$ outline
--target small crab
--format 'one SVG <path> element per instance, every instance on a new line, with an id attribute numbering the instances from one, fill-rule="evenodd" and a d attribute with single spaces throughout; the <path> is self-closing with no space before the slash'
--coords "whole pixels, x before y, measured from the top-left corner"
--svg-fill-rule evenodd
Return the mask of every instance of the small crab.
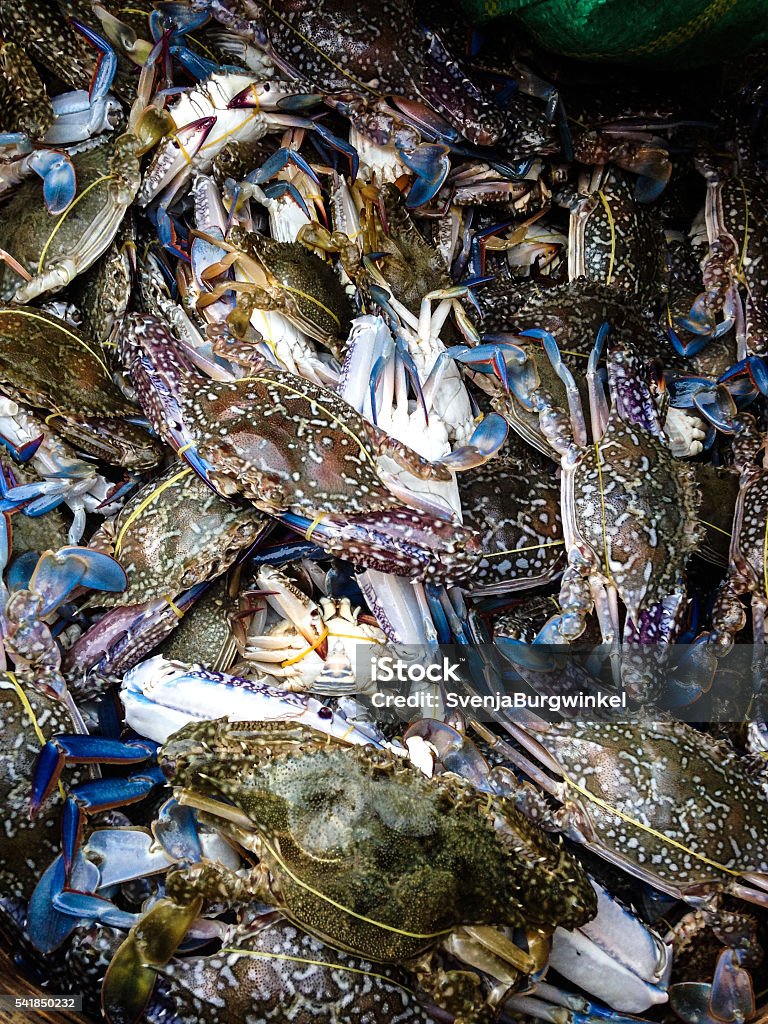
<path id="1" fill-rule="evenodd" d="M 264 631 L 265 614 L 256 613 L 255 620 L 248 629 L 242 654 L 250 669 L 275 678 L 287 689 L 324 694 L 354 693 L 363 691 L 369 679 L 357 675 L 356 647 L 362 644 L 364 649 L 387 642 L 385 635 L 370 617 L 361 620 L 361 608 L 352 608 L 349 598 L 321 597 L 318 605 L 279 570 L 267 565 L 260 568 L 255 580 L 268 605 L 283 618 Z"/>
<path id="2" fill-rule="evenodd" d="M 235 226 L 226 239 L 220 240 L 213 237 L 206 239 L 226 253 L 220 262 L 208 268 L 206 278 L 209 282 L 226 273 L 233 265 L 240 276 L 234 281 L 227 279 L 216 285 L 198 301 L 198 306 L 203 307 L 230 291 L 236 291 L 238 296 L 237 308 L 227 319 L 237 334 L 244 334 L 253 311 L 257 309 L 276 310 L 308 335 L 325 345 L 338 356 L 341 340 L 346 339 L 352 315 L 352 308 L 344 289 L 330 265 L 298 242 L 280 242 Z"/>
<path id="3" fill-rule="evenodd" d="M 23 181 L 6 205 L 0 233 L 0 247 L 12 258 L 0 265 L 0 299 L 27 302 L 46 292 L 61 290 L 96 261 L 110 245 L 135 195 L 140 182 L 139 141 L 130 130 L 116 139 L 100 140 L 72 156 L 79 188 L 77 197 L 59 216 L 51 216 L 42 203 L 37 184 L 33 181 Z"/>
<path id="4" fill-rule="evenodd" d="M 532 936 L 549 936 L 556 926 L 573 927 L 595 915 L 595 892 L 576 861 L 501 797 L 477 793 L 469 783 L 448 774 L 427 779 L 405 759 L 370 746 L 350 746 L 293 723 L 228 723 L 222 720 L 189 724 L 169 738 L 158 757 L 181 806 L 197 807 L 200 816 L 241 847 L 259 855 L 259 866 L 245 876 L 209 859 L 168 873 L 165 890 L 180 912 L 167 920 L 164 941 L 174 950 L 207 899 L 246 903 L 257 900 L 276 906 L 306 931 L 359 957 L 410 967 L 427 993 L 465 1020 L 487 1019 L 488 1009 L 479 977 L 434 969 L 432 950 L 456 934 L 463 959 L 487 964 L 486 942 L 495 950 L 495 961 L 505 962 L 503 992 L 517 972 L 530 973 L 547 946 L 536 941 L 533 956 L 494 930 L 501 927 L 525 927 Z M 113 959 L 105 979 L 104 1000 L 125 1021 L 136 1021 L 150 997 L 156 974 L 141 953 L 140 939 L 147 936 L 139 922 Z M 64 762 L 60 746 L 54 752 L 59 768 Z M 79 739 L 80 757 L 88 749 Z"/>
<path id="5" fill-rule="evenodd" d="M 608 354 L 608 377 L 612 402 L 610 409 L 596 378 L 596 367 L 606 332 L 601 330 L 587 370 L 594 439 L 592 446 L 587 443 L 585 424 L 575 388 L 570 388 L 573 441 L 569 436 L 565 415 L 541 388 L 533 392 L 543 432 L 561 457 L 561 510 L 568 561 L 560 589 L 561 614 L 553 617 L 541 633 L 554 643 L 578 638 L 585 628 L 586 616 L 595 606 L 606 643 L 620 636 L 616 596 L 622 599 L 634 632 L 625 627 L 625 636 L 643 637 L 642 643 L 658 638 L 674 627 L 671 622 L 682 601 L 682 579 L 687 559 L 701 540 L 697 514 L 699 498 L 692 469 L 674 457 L 665 440 L 655 406 L 634 354 L 625 348 L 613 348 Z M 564 372 L 551 336 L 543 340 L 559 373 Z"/>
<path id="6" fill-rule="evenodd" d="M 173 598 L 196 584 L 219 575 L 228 568 L 239 552 L 254 543 L 264 530 L 268 520 L 251 506 L 224 501 L 198 478 L 189 466 L 173 466 L 136 493 L 113 519 L 105 521 L 88 543 L 91 548 L 112 555 L 124 568 L 128 581 L 125 591 L 113 597 L 106 594 L 97 601 L 100 606 L 141 604 L 155 598 Z"/>
<path id="7" fill-rule="evenodd" d="M 47 417 L 46 424 L 82 451 L 112 464 L 138 470 L 151 469 L 160 460 L 158 447 L 144 430 L 129 421 L 140 411 L 126 399 L 115 384 L 98 344 L 70 323 L 31 306 L 0 306 L 0 390 L 14 400 L 39 411 Z"/>
<path id="8" fill-rule="evenodd" d="M 133 316 L 123 337 L 123 357 L 149 419 L 165 438 L 224 496 L 239 493 L 306 536 L 314 535 L 330 551 L 366 565 L 413 576 L 463 574 L 471 570 L 476 554 L 475 538 L 441 507 L 415 505 L 415 496 L 398 482 L 398 468 L 422 478 L 451 479 L 451 470 L 439 463 L 430 463 L 359 416 L 354 409 L 332 392 L 284 371 L 268 367 L 233 383 L 206 380 L 196 373 L 181 349 L 161 323 L 148 316 Z"/>

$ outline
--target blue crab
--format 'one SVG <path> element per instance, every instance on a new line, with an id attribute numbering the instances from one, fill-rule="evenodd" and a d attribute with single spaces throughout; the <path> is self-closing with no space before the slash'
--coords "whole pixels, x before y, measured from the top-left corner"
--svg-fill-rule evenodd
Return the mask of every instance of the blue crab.
<path id="1" fill-rule="evenodd" d="M 768 902 L 768 837 L 765 826 L 766 791 L 759 780 L 754 780 L 732 746 L 682 722 L 668 720 L 633 722 L 545 722 L 530 713 L 521 718 L 513 713 L 498 720 L 525 753 L 502 740 L 484 726 L 475 725 L 483 737 L 512 764 L 562 805 L 554 814 L 531 787 L 521 787 L 507 769 L 500 769 L 504 787 L 516 791 L 518 805 L 544 824 L 562 831 L 605 859 L 660 890 L 696 906 L 711 903 L 716 894 L 724 891 L 764 907 Z"/>
<path id="2" fill-rule="evenodd" d="M 108 463 L 138 470 L 151 469 L 159 460 L 159 450 L 147 433 L 132 422 L 139 410 L 125 398 L 113 380 L 106 361 L 96 342 L 67 321 L 29 306 L 0 306 L 0 390 L 10 398 L 45 415 L 47 429 L 56 431 L 82 451 Z M 23 454 L 27 459 L 32 454 L 28 449 Z"/>
<path id="3" fill-rule="evenodd" d="M 370 100 L 385 96 L 400 97 L 416 102 L 441 116 L 468 140 L 479 145 L 493 145 L 509 134 L 511 127 L 504 112 L 479 90 L 448 52 L 438 34 L 421 26 L 409 0 L 390 0 L 375 11 L 362 11 L 346 0 L 313 4 L 300 0 L 282 12 L 266 2 L 249 7 L 258 20 L 248 25 L 255 38 L 264 44 L 276 65 L 291 75 L 306 82 L 322 95 L 347 94 Z M 238 4 L 212 3 L 211 14 L 224 20 L 235 15 Z"/>
<path id="4" fill-rule="evenodd" d="M 137 191 L 140 181 L 139 143 L 131 131 L 114 139 L 98 140 L 72 157 L 79 184 L 79 196 L 57 217 L 52 217 L 41 203 L 36 183 L 32 181 L 22 182 L 6 205 L 0 236 L 0 247 L 13 258 L 0 265 L 0 297 L 5 301 L 27 302 L 47 292 L 61 290 L 95 262 L 110 245 Z"/>
<path id="5" fill-rule="evenodd" d="M 343 553 L 349 560 L 415 577 L 461 575 L 471 570 L 477 549 L 474 537 L 440 507 L 408 506 L 413 493 L 398 486 L 397 469 L 404 469 L 418 477 L 450 480 L 451 470 L 439 463 L 431 464 L 363 419 L 337 395 L 296 376 L 270 367 L 232 383 L 207 380 L 193 372 L 189 361 L 162 324 L 150 317 L 134 316 L 123 339 L 123 357 L 148 417 L 165 439 L 191 463 L 213 487 L 225 496 L 238 493 L 299 532 L 311 535 L 332 553 Z"/>
<path id="6" fill-rule="evenodd" d="M 491 1019 L 479 977 L 437 969 L 432 950 L 458 930 L 462 959 L 488 963 L 482 944 L 491 944 L 505 980 L 533 970 L 541 944 L 532 955 L 493 930 L 501 926 L 521 926 L 547 936 L 558 923 L 570 928 L 589 919 L 595 911 L 595 893 L 576 862 L 502 798 L 479 793 L 458 777 L 425 778 L 418 770 L 389 751 L 330 742 L 326 736 L 286 723 L 227 723 L 221 721 L 193 723 L 171 736 L 160 751 L 160 762 L 182 806 L 196 807 L 242 847 L 259 852 L 260 868 L 245 877 L 207 859 L 166 875 L 166 894 L 179 908 L 166 933 L 166 941 L 176 947 L 208 897 L 239 903 L 260 899 L 277 905 L 303 929 L 355 955 L 411 967 L 424 991 L 464 1020 Z M 137 1020 L 151 993 L 156 974 L 140 954 L 141 922 L 114 956 L 105 980 L 105 1003 L 119 1012 L 121 1020 Z M 379 868 L 383 857 L 391 867 L 384 877 Z M 311 796 L 321 790 L 324 795 L 320 808 Z"/>
<path id="7" fill-rule="evenodd" d="M 552 363 L 567 385 L 574 434 L 569 432 L 567 415 L 554 405 L 550 395 L 540 387 L 532 392 L 543 435 L 561 457 L 561 510 L 568 561 L 560 589 L 561 614 L 552 618 L 539 636 L 555 643 L 575 639 L 583 632 L 587 613 L 596 608 L 605 642 L 613 642 L 620 636 L 617 597 L 621 598 L 629 618 L 623 636 L 647 643 L 671 635 L 682 600 L 682 579 L 687 559 L 698 545 L 701 535 L 697 514 L 699 498 L 692 470 L 672 454 L 664 437 L 655 405 L 633 353 L 620 345 L 607 352 L 608 378 L 612 403 L 609 409 L 596 376 L 596 367 L 606 332 L 601 330 L 587 371 L 594 438 L 589 446 L 578 393 L 562 363 L 551 335 L 544 338 Z"/>
<path id="8" fill-rule="evenodd" d="M 196 476 L 190 466 L 173 466 L 131 497 L 116 516 L 104 522 L 89 540 L 90 549 L 106 553 L 121 562 L 127 577 L 127 588 L 117 597 L 107 593 L 93 599 L 93 604 L 109 610 L 66 651 L 62 669 L 79 697 L 90 696 L 122 678 L 125 671 L 139 662 L 177 627 L 186 613 L 206 591 L 208 582 L 226 570 L 244 550 L 257 542 L 269 528 L 269 519 L 248 505 L 237 506 L 220 498 Z"/>
<path id="9" fill-rule="evenodd" d="M 386 636 L 369 615 L 361 619 L 361 607 L 353 608 L 349 598 L 321 597 L 317 603 L 281 571 L 269 565 L 259 567 L 255 580 L 267 607 L 257 611 L 241 643 L 241 655 L 250 673 L 277 680 L 285 689 L 332 695 L 363 692 L 370 682 L 369 678 L 358 675 L 357 648 L 373 648 L 386 642 Z M 267 608 L 279 616 L 277 623 L 267 613 Z"/>
<path id="10" fill-rule="evenodd" d="M 697 165 L 707 181 L 705 220 L 709 250 L 702 265 L 705 290 L 695 300 L 687 317 L 678 319 L 679 325 L 703 339 L 718 337 L 735 325 L 740 359 L 765 354 L 765 327 L 768 322 L 766 282 L 762 262 L 768 224 L 768 193 L 745 133 L 741 128 L 736 133 L 732 154 L 724 160 L 703 154 Z M 717 319 L 722 310 L 723 320 Z M 741 286 L 746 293 L 742 299 Z"/>

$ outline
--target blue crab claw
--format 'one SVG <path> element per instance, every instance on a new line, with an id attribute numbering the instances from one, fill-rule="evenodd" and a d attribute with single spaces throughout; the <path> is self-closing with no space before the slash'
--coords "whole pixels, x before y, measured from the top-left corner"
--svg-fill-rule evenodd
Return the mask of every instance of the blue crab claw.
<path id="1" fill-rule="evenodd" d="M 77 919 L 100 923 L 122 929 L 128 929 L 136 923 L 139 915 L 121 910 L 109 900 L 93 893 L 65 887 L 60 893 L 54 895 L 52 902 L 54 910 Z"/>
<path id="2" fill-rule="evenodd" d="M 442 464 L 455 471 L 467 470 L 482 465 L 494 456 L 505 443 L 508 435 L 509 425 L 503 417 L 496 413 L 489 413 L 482 421 L 474 431 L 467 445 L 458 448 L 440 460 Z"/>
<path id="3" fill-rule="evenodd" d="M 168 252 L 187 263 L 191 262 L 191 258 L 179 236 L 176 223 L 168 213 L 166 208 L 161 201 L 154 211 L 150 212 L 150 217 L 155 223 L 157 229 L 159 241 Z"/>
<path id="4" fill-rule="evenodd" d="M 55 903 L 67 884 L 63 856 L 58 856 L 44 872 L 29 901 L 27 913 L 27 934 L 34 948 L 42 954 L 52 953 L 62 945 L 78 925 L 78 918 L 56 909 Z M 91 891 L 99 885 L 99 871 L 95 864 L 78 855 L 72 864 L 70 881 L 78 890 Z"/>
<path id="5" fill-rule="evenodd" d="M 206 24 L 210 17 L 207 5 L 199 10 L 192 9 L 188 4 L 170 1 L 168 2 L 158 2 L 149 17 L 150 31 L 155 42 L 159 41 L 165 32 L 170 29 L 173 39 L 181 38 Z"/>
<path id="6" fill-rule="evenodd" d="M 220 63 L 204 57 L 184 44 L 172 43 L 169 47 L 169 52 L 187 72 L 200 82 L 215 73 L 220 73 L 224 72 L 238 74 L 245 73 L 244 69 L 239 66 Z"/>
<path id="7" fill-rule="evenodd" d="M 690 358 L 698 354 L 710 343 L 711 339 L 710 335 L 695 335 L 689 342 L 684 342 L 680 337 L 672 325 L 668 325 L 668 333 L 673 347 L 679 356 Z"/>
<path id="8" fill-rule="evenodd" d="M 153 767 L 125 778 L 98 779 L 78 784 L 72 788 L 64 806 L 62 818 L 62 853 L 68 878 L 72 862 L 81 844 L 84 825 L 86 815 L 126 806 L 143 800 L 159 785 L 164 784 L 165 778 L 159 767 Z M 127 756 L 112 763 L 131 763 Z M 102 758 L 99 763 L 109 763 L 109 758 Z M 93 763 L 93 757 L 85 759 Z"/>
<path id="9" fill-rule="evenodd" d="M 484 344 L 472 347 L 459 345 L 447 350 L 452 358 L 470 367 L 473 371 L 485 374 L 491 374 L 499 379 L 508 394 L 510 388 L 510 384 L 505 354 L 506 356 L 505 346 L 493 343 L 489 344 Z"/>
<path id="10" fill-rule="evenodd" d="M 71 203 L 76 193 L 76 175 L 74 167 L 68 154 L 53 150 L 36 150 L 30 158 L 29 163 L 32 170 L 42 179 L 44 200 L 49 213 L 55 215 L 62 213 Z"/>
<path id="11" fill-rule="evenodd" d="M 51 739 L 42 747 L 34 768 L 30 796 L 30 817 L 35 816 L 58 782 L 64 765 L 72 763 L 81 764 L 109 763 L 116 764 L 141 764 L 154 754 L 155 748 L 150 741 L 136 741 L 129 743 L 109 738 L 75 734 L 64 734 Z M 118 783 L 125 780 L 109 780 Z M 94 780 L 100 783 L 108 780 Z"/>
<path id="12" fill-rule="evenodd" d="M 44 439 L 43 434 L 19 447 L 14 444 L 4 435 L 0 432 L 0 442 L 10 453 L 15 460 L 23 464 L 31 459 L 38 450 Z"/>
<path id="13" fill-rule="evenodd" d="M 710 690 L 717 670 L 718 661 L 707 634 L 702 634 L 686 647 L 685 653 L 677 662 L 673 671 L 668 676 L 665 688 L 665 700 L 670 707 L 686 707 L 693 703 Z"/>
<path id="14" fill-rule="evenodd" d="M 29 551 L 24 553 L 15 559 L 9 568 L 6 580 L 7 586 L 10 592 L 21 590 L 29 589 L 29 583 L 38 560 L 38 554 L 34 551 Z"/>
<path id="15" fill-rule="evenodd" d="M 315 172 L 301 154 L 296 150 L 289 147 L 282 147 L 267 159 L 261 167 L 249 173 L 246 177 L 246 181 L 257 184 L 263 184 L 284 168 L 291 162 L 304 173 L 315 183 L 319 186 L 320 182 Z"/>
<path id="16" fill-rule="evenodd" d="M 693 396 L 693 405 L 703 418 L 717 430 L 726 434 L 733 434 L 735 430 L 735 418 L 738 410 L 733 398 L 726 386 L 720 385 L 715 387 L 711 386 L 696 392 Z"/>
<path id="17" fill-rule="evenodd" d="M 662 194 L 671 177 L 672 167 L 667 151 L 659 147 L 649 147 L 642 148 L 635 156 L 629 169 L 638 175 L 634 192 L 636 201 L 644 204 L 653 202 Z"/>
<path id="18" fill-rule="evenodd" d="M 211 473 L 214 467 L 197 452 L 196 448 L 180 445 L 178 451 L 180 455 L 209 488 L 218 494 L 218 492 L 211 479 Z"/>
<path id="19" fill-rule="evenodd" d="M 450 170 L 449 148 L 445 145 L 425 143 L 408 152 L 398 149 L 398 153 L 405 164 L 416 176 L 405 202 L 406 207 L 411 210 L 417 209 L 429 202 L 438 192 L 444 183 Z"/>
<path id="20" fill-rule="evenodd" d="M 152 44 L 147 40 L 138 38 L 134 29 L 129 25 L 121 21 L 99 4 L 93 3 L 93 12 L 100 20 L 102 29 L 109 38 L 113 46 L 117 48 L 121 54 L 138 66 L 142 66 L 148 58 L 152 49 Z"/>
<path id="21" fill-rule="evenodd" d="M 178 904 L 168 899 L 159 899 L 132 929 L 113 957 L 107 970 L 102 987 L 102 1009 L 108 1024 L 136 1024 L 142 1017 L 152 994 L 157 976 L 157 968 L 167 964 L 200 912 L 202 905 L 202 897 L 198 897 L 189 904 Z"/>
<path id="22" fill-rule="evenodd" d="M 99 51 L 99 58 L 92 79 L 89 91 L 91 101 L 102 99 L 106 96 L 113 83 L 118 63 L 116 53 L 108 41 L 92 29 L 75 19 L 71 19 L 71 24 L 85 39 Z"/>
<path id="23" fill-rule="evenodd" d="M 708 339 L 713 340 L 720 337 L 729 331 L 733 326 L 735 321 L 733 317 L 725 318 L 721 323 L 716 324 L 707 305 L 707 293 L 701 293 L 694 301 L 687 317 L 675 317 L 674 321 L 678 326 L 692 334 L 704 336 Z"/>
<path id="24" fill-rule="evenodd" d="M 501 654 L 516 668 L 524 671 L 543 672 L 553 672 L 556 666 L 556 662 L 553 653 L 546 645 L 546 640 L 542 646 L 536 643 L 530 644 L 524 641 L 508 637 L 498 637 L 493 641 Z"/>
<path id="25" fill-rule="evenodd" d="M 742 967 L 742 951 L 726 947 L 721 953 L 718 959 L 712 984 L 692 982 L 674 984 L 669 988 L 670 1004 L 676 1015 L 687 1024 L 720 1024 L 751 1019 L 755 1013 L 755 997 L 750 973 Z"/>
<path id="26" fill-rule="evenodd" d="M 289 182 L 277 182 L 265 187 L 264 192 L 268 199 L 276 199 L 283 195 L 289 195 L 299 207 L 304 214 L 311 220 L 312 218 L 305 201 L 303 197 L 296 187 L 296 186 Z"/>
<path id="27" fill-rule="evenodd" d="M 194 811 L 190 808 L 179 804 L 175 799 L 171 798 L 163 804 L 153 824 L 153 832 L 165 851 L 177 860 L 198 864 L 203 855 L 197 830 L 197 824 Z"/>
<path id="28" fill-rule="evenodd" d="M 750 356 L 733 365 L 718 378 L 717 384 L 728 384 L 738 377 L 747 377 L 761 394 L 768 396 L 768 365 L 763 357 L 755 356 Z"/>
<path id="29" fill-rule="evenodd" d="M 327 128 L 318 122 L 308 122 L 307 126 L 313 130 L 313 140 L 317 145 L 318 139 L 325 145 L 346 158 L 349 165 L 350 182 L 354 182 L 357 177 L 359 166 L 359 156 L 355 148 L 336 136 Z"/>
<path id="30" fill-rule="evenodd" d="M 432 108 L 425 103 L 402 96 L 393 96 L 389 98 L 404 116 L 408 123 L 418 128 L 423 136 L 428 137 L 431 141 L 447 143 L 459 143 L 462 139 L 460 133 Z"/>
<path id="31" fill-rule="evenodd" d="M 49 615 L 78 585 L 92 589 L 116 592 L 125 589 L 127 582 L 125 572 L 116 560 L 103 553 L 80 547 L 65 547 L 56 552 L 45 552 L 40 558 L 30 581 L 30 588 L 43 598 L 42 616 Z"/>
<path id="32" fill-rule="evenodd" d="M 213 116 L 207 116 L 196 120 L 178 129 L 174 134 L 176 148 L 173 159 L 169 160 L 155 190 L 155 194 L 165 189 L 188 164 L 201 148 L 216 123 L 217 118 Z"/>
<path id="33" fill-rule="evenodd" d="M 445 771 L 454 772 L 471 782 L 477 789 L 487 789 L 490 770 L 488 763 L 473 742 L 449 724 L 433 719 L 422 719 L 409 726 L 403 737 L 405 745 L 411 749 L 414 744 L 408 742 L 419 738 L 433 748 L 436 758 Z"/>
<path id="34" fill-rule="evenodd" d="M 60 480 L 41 480 L 36 482 L 6 488 L 0 507 L 7 510 L 18 509 L 23 506 L 25 514 L 34 517 L 42 515 L 59 505 L 63 501 L 68 484 Z"/>

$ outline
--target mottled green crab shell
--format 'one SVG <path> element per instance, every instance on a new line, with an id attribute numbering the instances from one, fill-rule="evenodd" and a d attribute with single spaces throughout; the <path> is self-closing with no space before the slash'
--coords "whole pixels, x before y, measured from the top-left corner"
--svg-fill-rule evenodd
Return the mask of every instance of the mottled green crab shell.
<path id="1" fill-rule="evenodd" d="M 400 757 L 368 747 L 332 747 L 306 730 L 307 741 L 296 749 L 280 748 L 279 727 L 271 729 L 262 751 L 246 738 L 247 727 L 219 721 L 183 727 L 166 745 L 161 757 L 173 759 L 173 786 L 227 799 L 247 815 L 257 833 L 259 854 L 270 873 L 274 892 L 284 912 L 304 929 L 334 946 L 382 962 L 406 961 L 443 940 L 459 925 L 530 926 L 550 931 L 556 926 L 573 927 L 588 920 L 596 910 L 593 890 L 577 862 L 504 799 L 477 793 L 471 785 L 454 776 L 427 778 Z"/>

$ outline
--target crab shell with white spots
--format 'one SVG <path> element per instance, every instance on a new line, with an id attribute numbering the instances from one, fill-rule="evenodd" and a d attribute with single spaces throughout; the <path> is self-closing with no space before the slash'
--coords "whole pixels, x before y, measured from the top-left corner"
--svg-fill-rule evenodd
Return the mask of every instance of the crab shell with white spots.
<path id="1" fill-rule="evenodd" d="M 267 527 L 270 520 L 251 506 L 223 499 L 198 478 L 190 467 L 174 465 L 138 491 L 112 520 L 106 521 L 92 537 L 89 546 L 113 555 L 124 568 L 128 579 L 127 589 L 118 594 L 99 594 L 94 602 L 101 607 L 138 605 L 165 595 L 172 598 L 198 583 L 221 574 L 230 566 L 240 551 L 254 543 Z"/>
<path id="2" fill-rule="evenodd" d="M 289 511 L 316 521 L 316 538 L 329 552 L 370 567 L 416 577 L 443 575 L 459 578 L 473 568 L 479 548 L 473 533 L 454 520 L 438 519 L 404 503 L 387 487 L 386 474 L 390 467 L 396 473 L 397 465 L 385 456 L 396 446 L 398 454 L 418 476 L 444 475 L 446 471 L 434 466 L 372 425 L 335 394 L 306 380 L 280 370 L 265 369 L 252 376 L 231 383 L 185 379 L 181 396 L 182 415 L 199 455 L 210 464 L 210 482 L 224 495 L 240 493 L 270 515 Z"/>
<path id="3" fill-rule="evenodd" d="M 352 93 L 369 100 L 392 95 L 424 103 L 476 145 L 493 145 L 512 132 L 509 117 L 479 90 L 446 49 L 438 34 L 422 27 L 410 0 L 385 0 L 375 5 L 361 5 L 353 0 L 292 0 L 279 5 L 259 4 L 259 11 L 269 39 L 270 55 L 277 65 L 289 74 L 309 82 L 321 93 Z"/>
<path id="4" fill-rule="evenodd" d="M 0 823 L 0 902 L 10 899 L 25 900 L 30 896 L 43 871 L 60 851 L 60 805 L 58 800 L 50 800 L 34 820 L 29 817 L 29 797 L 33 772 L 43 741 L 58 733 L 73 731 L 72 718 L 62 703 L 47 697 L 32 687 L 23 686 L 6 672 L 0 678 L 0 799 L 3 817 Z"/>
<path id="5" fill-rule="evenodd" d="M 203 1019 L 208 1024 L 240 1024 L 245 1021 L 284 1024 L 388 1024 L 431 1024 L 432 1018 L 419 1006 L 403 971 L 372 962 L 330 948 L 282 918 L 233 937 L 224 950 L 211 955 L 176 958 L 162 971 L 146 1016 L 147 1024 L 195 1024 Z"/>
<path id="6" fill-rule="evenodd" d="M 564 529 L 569 552 L 576 546 L 584 557 L 615 586 L 632 619 L 636 622 L 640 612 L 679 591 L 686 562 L 698 545 L 701 534 L 697 513 L 699 495 L 692 469 L 673 455 L 665 443 L 642 426 L 622 419 L 614 405 L 605 431 L 598 443 L 581 449 L 573 449 L 563 457 L 562 506 Z M 612 372 L 631 369 L 632 357 L 620 349 L 611 355 Z"/>
<path id="7" fill-rule="evenodd" d="M 562 569 L 565 552 L 560 514 L 560 489 L 548 461 L 529 451 L 512 454 L 508 451 L 481 466 L 460 475 L 459 484 L 464 524 L 478 532 L 482 550 L 481 560 L 466 587 L 474 593 L 512 592 L 537 586 L 550 581 Z"/>
<path id="8" fill-rule="evenodd" d="M 535 735 L 570 781 L 563 784 L 564 797 L 576 816 L 576 827 L 593 849 L 650 884 L 675 895 L 700 896 L 724 888 L 740 874 L 754 873 L 768 877 L 768 793 L 748 777 L 741 759 L 730 746 L 682 722 L 667 721 L 635 723 L 554 723 Z"/>
<path id="9" fill-rule="evenodd" d="M 596 179 L 587 177 L 583 185 L 584 194 L 575 204 L 571 219 L 569 238 L 569 271 L 571 278 L 584 277 L 614 287 L 626 295 L 644 295 L 659 284 L 662 267 L 663 239 L 660 219 L 650 208 L 634 202 L 633 185 L 629 175 L 612 167 L 600 170 Z"/>

